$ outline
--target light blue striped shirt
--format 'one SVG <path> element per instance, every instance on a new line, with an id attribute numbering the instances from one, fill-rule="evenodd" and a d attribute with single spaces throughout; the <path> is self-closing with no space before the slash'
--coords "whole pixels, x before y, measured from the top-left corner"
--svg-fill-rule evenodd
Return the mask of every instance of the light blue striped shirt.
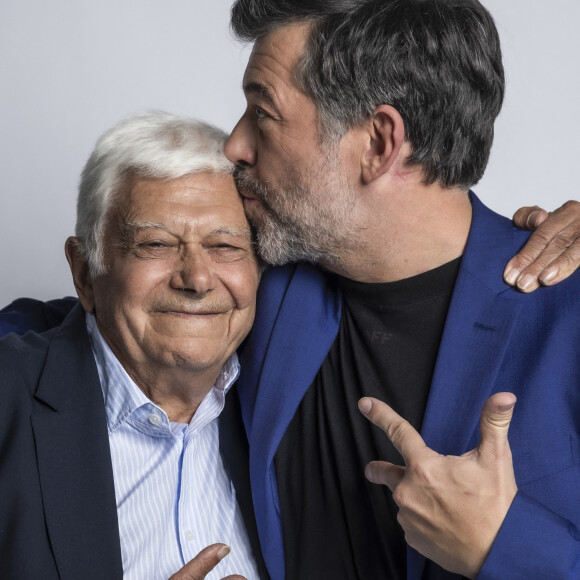
<path id="1" fill-rule="evenodd" d="M 149 400 L 129 376 L 111 350 L 99 331 L 94 316 L 88 314 L 87 325 L 103 391 L 112 459 L 124 574 L 125 580 L 166 580 L 205 547 L 219 541 L 230 546 L 231 551 L 208 576 L 207 580 L 217 580 L 231 574 L 241 574 L 250 580 L 258 579 L 257 570 L 232 483 L 226 473 L 219 450 L 218 417 L 224 406 L 226 392 L 239 375 L 239 364 L 235 353 L 225 364 L 214 386 L 201 403 L 189 424 L 172 423 L 162 409 Z"/>

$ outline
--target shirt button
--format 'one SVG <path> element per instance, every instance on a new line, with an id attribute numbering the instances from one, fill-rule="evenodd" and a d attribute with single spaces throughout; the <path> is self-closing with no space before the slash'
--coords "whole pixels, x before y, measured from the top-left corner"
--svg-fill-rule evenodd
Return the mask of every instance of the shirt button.
<path id="1" fill-rule="evenodd" d="M 191 542 L 195 539 L 194 533 L 190 530 L 188 530 L 185 532 L 185 536 L 188 541 Z"/>
<path id="2" fill-rule="evenodd" d="M 151 414 L 149 417 L 149 421 L 152 425 L 156 426 L 157 424 L 158 426 L 161 421 L 161 420 L 159 416 L 155 414 Z"/>

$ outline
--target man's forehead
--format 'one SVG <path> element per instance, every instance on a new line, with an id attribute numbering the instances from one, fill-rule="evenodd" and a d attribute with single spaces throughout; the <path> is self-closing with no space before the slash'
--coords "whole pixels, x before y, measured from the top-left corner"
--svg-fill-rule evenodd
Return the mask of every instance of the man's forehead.
<path id="1" fill-rule="evenodd" d="M 148 201 L 154 203 L 182 199 L 191 199 L 191 203 L 195 205 L 197 200 L 203 203 L 231 198 L 235 200 L 239 197 L 231 173 L 215 173 L 207 171 L 186 174 L 175 178 L 152 177 L 139 175 L 133 176 L 124 189 L 125 195 L 120 196 L 129 202 Z"/>
<path id="2" fill-rule="evenodd" d="M 270 71 L 275 74 L 279 73 L 279 69 L 293 70 L 296 63 L 303 53 L 306 41 L 309 35 L 311 27 L 310 23 L 304 22 L 294 22 L 276 28 L 268 34 L 258 39 L 254 44 L 244 76 L 244 87 L 253 81 L 253 75 L 258 71 Z"/>
<path id="3" fill-rule="evenodd" d="M 247 223 L 243 209 L 243 204 L 230 174 L 193 173 L 176 179 L 155 179 L 143 177 L 133 179 L 120 198 L 115 212 L 122 221 L 128 223 L 151 224 L 155 223 L 162 224 L 184 222 L 200 219 L 224 220 L 226 225 L 231 224 L 236 228 Z"/>

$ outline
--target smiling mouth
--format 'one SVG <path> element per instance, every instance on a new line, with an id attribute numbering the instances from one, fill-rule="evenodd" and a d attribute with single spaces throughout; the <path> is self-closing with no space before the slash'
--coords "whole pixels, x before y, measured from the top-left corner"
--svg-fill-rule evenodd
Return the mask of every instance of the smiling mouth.
<path id="1" fill-rule="evenodd" d="M 198 316 L 206 316 L 208 317 L 213 316 L 217 316 L 224 313 L 220 311 L 196 311 L 174 310 L 163 310 L 158 312 L 163 314 L 167 314 L 175 316 L 189 317 Z"/>
<path id="2" fill-rule="evenodd" d="M 224 310 L 216 310 L 214 309 L 210 310 L 206 309 L 192 310 L 184 308 L 161 307 L 163 308 L 155 308 L 150 314 L 167 316 L 177 320 L 191 321 L 196 320 L 200 321 L 203 320 L 211 320 L 228 313 Z"/>

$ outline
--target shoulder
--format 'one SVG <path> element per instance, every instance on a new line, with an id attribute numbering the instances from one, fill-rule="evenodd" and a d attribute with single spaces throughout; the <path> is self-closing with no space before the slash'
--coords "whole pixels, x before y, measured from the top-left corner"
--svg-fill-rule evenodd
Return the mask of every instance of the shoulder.
<path id="1" fill-rule="evenodd" d="M 10 333 L 0 338 L 0 392 L 0 397 L 13 396 L 21 392 L 24 387 L 26 391 L 34 390 L 43 371 L 50 352 L 64 348 L 68 345 L 79 342 L 84 326 L 84 314 L 80 308 L 75 308 L 62 323 L 55 326 L 44 332 L 28 331 L 23 334 Z M 55 339 L 58 344 L 54 349 Z"/>
<path id="2" fill-rule="evenodd" d="M 29 331 L 22 335 L 12 333 L 0 338 L 0 368 L 6 369 L 12 367 L 19 366 L 23 363 L 38 357 L 43 357 L 48 348 L 53 331 L 45 333 L 37 333 L 33 331 Z"/>
<path id="3" fill-rule="evenodd" d="M 281 303 L 289 293 L 305 292 L 310 298 L 317 296 L 323 300 L 334 300 L 337 294 L 336 285 L 332 276 L 318 267 L 308 264 L 300 263 L 277 267 L 267 267 L 261 278 L 258 294 L 258 306 L 269 303 Z"/>
<path id="4" fill-rule="evenodd" d="M 23 335 L 10 334 L 0 339 L 0 375 L 2 379 L 0 383 L 0 397 L 3 403 L 3 408 L 7 411 L 14 411 L 18 400 L 29 399 L 33 396 L 44 367 L 50 343 L 50 336 L 45 336 L 31 331 Z"/>
<path id="5" fill-rule="evenodd" d="M 12 332 L 22 334 L 30 330 L 38 332 L 42 332 L 59 325 L 77 302 L 75 298 L 69 297 L 53 300 L 46 302 L 30 298 L 19 298 L 0 310 L 0 337 Z"/>

